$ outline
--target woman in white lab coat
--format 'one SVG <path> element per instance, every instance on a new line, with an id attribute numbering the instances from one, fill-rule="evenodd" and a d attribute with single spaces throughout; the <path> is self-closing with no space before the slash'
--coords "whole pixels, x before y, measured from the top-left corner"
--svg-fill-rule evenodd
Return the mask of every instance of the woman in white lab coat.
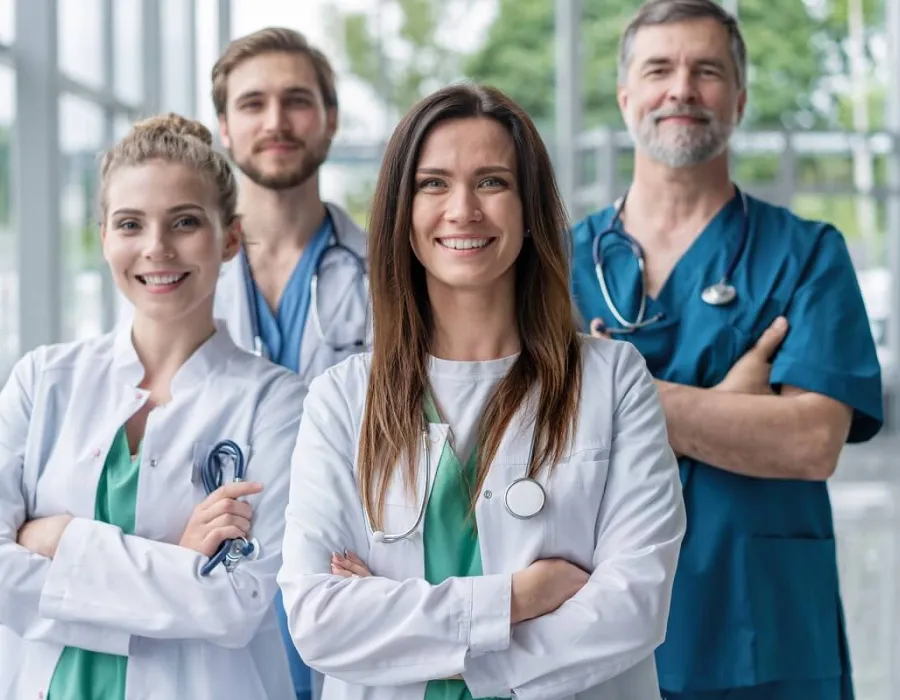
<path id="1" fill-rule="evenodd" d="M 101 174 L 102 248 L 116 284 L 135 306 L 133 325 L 92 340 L 38 348 L 21 359 L 0 395 L 0 668 L 0 697 L 60 700 L 124 700 L 158 698 L 209 700 L 290 698 L 291 682 L 272 607 L 279 565 L 290 456 L 305 388 L 292 374 L 242 350 L 213 321 L 213 296 L 220 266 L 239 249 L 235 184 L 227 161 L 212 149 L 210 132 L 200 124 L 171 115 L 140 123 L 104 157 Z M 233 440 L 245 460 L 247 482 L 231 483 L 230 461 L 219 462 L 225 484 L 208 495 L 202 477 L 211 455 L 220 441 Z M 200 574 L 222 542 L 231 539 L 255 546 L 235 563 Z"/>
<path id="2" fill-rule="evenodd" d="M 369 223 L 374 352 L 348 359 L 311 382 L 294 456 L 280 581 L 293 640 L 307 664 L 326 675 L 324 700 L 421 700 L 495 697 L 648 700 L 659 697 L 653 652 L 663 639 L 677 557 L 685 525 L 678 473 L 654 385 L 641 357 L 630 344 L 578 336 L 569 297 L 565 215 L 544 145 L 524 112 L 496 90 L 465 85 L 448 87 L 423 100 L 401 121 L 386 149 Z"/>

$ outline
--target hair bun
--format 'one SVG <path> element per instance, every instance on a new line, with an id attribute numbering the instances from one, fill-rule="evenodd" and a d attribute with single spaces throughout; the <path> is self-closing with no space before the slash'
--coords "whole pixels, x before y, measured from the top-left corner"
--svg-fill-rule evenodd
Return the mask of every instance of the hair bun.
<path id="1" fill-rule="evenodd" d="M 161 136 L 165 134 L 194 137 L 211 146 L 213 142 L 212 133 L 205 125 L 198 121 L 171 112 L 167 114 L 154 116 L 135 123 L 132 128 L 132 135 L 138 135 L 143 134 L 155 136 Z"/>

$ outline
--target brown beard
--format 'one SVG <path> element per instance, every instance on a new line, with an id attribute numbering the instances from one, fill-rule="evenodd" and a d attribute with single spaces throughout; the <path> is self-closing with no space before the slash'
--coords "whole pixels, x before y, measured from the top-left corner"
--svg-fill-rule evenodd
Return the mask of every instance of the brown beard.
<path id="1" fill-rule="evenodd" d="M 308 149 L 298 166 L 291 170 L 282 172 L 276 175 L 266 175 L 253 165 L 251 159 L 247 159 L 242 162 L 235 159 L 233 153 L 229 149 L 229 156 L 241 171 L 245 175 L 253 182 L 263 188 L 279 191 L 299 187 L 315 174 L 327 158 L 331 143 L 331 139 L 325 139 L 315 147 Z"/>

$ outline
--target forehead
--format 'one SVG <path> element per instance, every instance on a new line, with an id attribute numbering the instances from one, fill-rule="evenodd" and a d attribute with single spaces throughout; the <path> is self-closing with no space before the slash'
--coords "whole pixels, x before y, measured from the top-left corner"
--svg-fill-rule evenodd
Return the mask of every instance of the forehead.
<path id="1" fill-rule="evenodd" d="M 190 202 L 204 206 L 214 205 L 216 201 L 216 189 L 206 174 L 187 165 L 159 160 L 154 160 L 137 165 L 123 165 L 113 171 L 107 186 L 107 202 L 110 210 L 121 208 L 134 208 L 149 211 L 168 208 Z"/>
<path id="2" fill-rule="evenodd" d="M 704 60 L 715 59 L 727 62 L 726 66 L 732 63 L 731 51 L 728 32 L 724 26 L 716 20 L 711 18 L 697 19 L 642 27 L 635 33 L 632 47 L 631 66 L 640 66 L 644 61 L 664 59 L 674 62 L 691 63 Z"/>
<path id="3" fill-rule="evenodd" d="M 249 93 L 281 94 L 289 90 L 306 89 L 318 95 L 320 91 L 314 67 L 310 58 L 304 54 L 283 52 L 272 52 L 263 54 L 246 59 L 233 68 L 228 76 L 226 84 L 229 101 L 234 101 Z"/>
<path id="4" fill-rule="evenodd" d="M 480 117 L 448 120 L 437 124 L 427 136 L 420 153 L 418 167 L 439 167 L 446 168 L 469 165 L 476 167 L 487 164 L 504 166 L 514 169 L 516 162 L 516 154 L 515 145 L 511 136 L 505 127 L 493 119 Z"/>

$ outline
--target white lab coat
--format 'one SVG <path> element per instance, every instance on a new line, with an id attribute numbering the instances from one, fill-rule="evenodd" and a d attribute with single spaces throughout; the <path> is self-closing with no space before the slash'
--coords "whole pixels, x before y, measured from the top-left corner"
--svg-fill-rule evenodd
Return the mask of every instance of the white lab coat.
<path id="1" fill-rule="evenodd" d="M 323 264 L 320 269 L 318 295 L 319 315 L 325 328 L 341 328 L 334 337 L 351 341 L 357 338 L 371 338 L 371 318 L 366 281 L 361 278 L 358 266 L 345 257 L 336 258 L 337 264 Z M 217 285 L 214 306 L 214 316 L 223 321 L 237 344 L 252 353 L 254 349 L 254 331 L 247 289 L 248 282 L 245 267 L 239 256 L 223 265 Z M 300 375 L 307 383 L 323 371 L 358 350 L 348 349 L 337 352 L 321 341 L 310 309 L 305 323 L 299 358 Z M 338 241 L 365 260 L 366 256 L 366 233 L 350 219 L 346 212 L 336 205 L 326 203 Z M 129 325 L 134 314 L 130 303 L 120 295 L 119 310 L 119 322 Z"/>
<path id="2" fill-rule="evenodd" d="M 290 372 L 238 349 L 223 327 L 187 360 L 172 381 L 172 402 L 149 413 L 142 448 L 134 535 L 124 535 L 119 528 L 94 520 L 96 489 L 108 451 L 119 428 L 148 400 L 148 392 L 136 388 L 144 373 L 131 342 L 130 327 L 84 342 L 38 348 L 19 361 L 0 396 L 0 621 L 0 698 L 44 698 L 64 645 L 128 656 L 126 700 L 161 698 L 282 700 L 293 696 L 287 662 L 273 609 L 289 480 L 288 468 L 306 385 Z M 247 477 L 265 484 L 263 492 L 246 500 L 255 507 L 251 534 L 260 544 L 253 560 L 242 561 L 230 575 L 220 566 L 206 579 L 198 574 L 206 557 L 177 545 L 196 504 L 207 497 L 197 470 L 216 441 L 233 439 L 247 455 Z M 63 513 L 74 515 L 52 560 L 30 553 L 16 543 L 17 532 L 26 520 Z"/>
<path id="3" fill-rule="evenodd" d="M 452 578 L 436 586 L 424 580 L 422 536 L 392 544 L 374 542 L 360 502 L 355 467 L 368 378 L 368 355 L 354 356 L 313 381 L 305 405 L 293 461 L 282 570 L 278 573 L 293 639 L 306 662 L 326 675 L 324 700 L 422 700 L 428 680 L 462 674 L 473 696 L 536 699 L 652 700 L 660 698 L 653 653 L 664 637 L 673 579 L 686 522 L 676 461 L 667 439 L 665 419 L 651 377 L 640 354 L 628 343 L 584 338 L 584 385 L 572 450 L 550 478 L 542 477 L 549 498 L 543 512 L 531 520 L 516 520 L 507 513 L 502 499 L 508 484 L 524 474 L 531 443 L 530 423 L 521 412 L 505 435 L 475 508 L 484 576 Z M 511 574 L 542 558 L 562 557 L 592 572 L 589 584 L 554 613 L 510 627 Z M 407 498 L 399 474 L 388 488 L 385 513 L 386 534 L 402 533 L 415 523 L 420 503 Z M 347 580 L 328 573 L 331 553 L 347 548 L 359 554 L 376 576 Z M 435 470 L 448 435 L 448 425 L 430 425 L 430 465 Z M 425 480 L 419 473 L 419 500 Z"/>

